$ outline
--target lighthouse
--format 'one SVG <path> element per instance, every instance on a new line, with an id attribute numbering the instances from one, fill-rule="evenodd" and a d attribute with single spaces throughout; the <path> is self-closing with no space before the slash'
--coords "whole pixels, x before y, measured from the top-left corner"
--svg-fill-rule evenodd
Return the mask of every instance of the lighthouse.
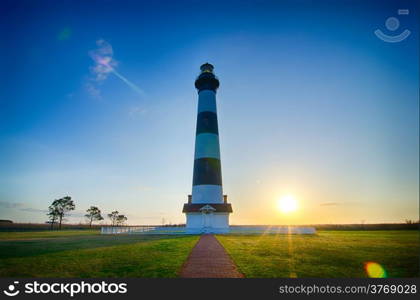
<path id="1" fill-rule="evenodd" d="M 198 104 L 195 145 L 193 174 L 192 193 L 188 197 L 188 203 L 184 204 L 183 211 L 186 215 L 186 225 L 187 233 L 225 233 L 229 231 L 229 215 L 232 211 L 231 204 L 227 203 L 227 195 L 223 195 L 218 123 L 217 116 L 216 93 L 219 86 L 219 81 L 213 72 L 214 68 L 212 64 L 206 63 L 200 67 L 201 72 L 195 82 L 195 86 L 198 92 Z"/>

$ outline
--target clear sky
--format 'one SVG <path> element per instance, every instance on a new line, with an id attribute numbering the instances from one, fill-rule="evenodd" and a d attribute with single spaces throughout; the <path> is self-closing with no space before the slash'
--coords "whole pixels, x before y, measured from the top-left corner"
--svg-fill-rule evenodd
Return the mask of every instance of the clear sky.
<path id="1" fill-rule="evenodd" d="M 158 224 L 164 218 L 168 223 L 185 223 L 182 206 L 191 192 L 197 99 L 194 83 L 201 64 L 208 61 L 213 64 L 221 83 L 217 96 L 224 192 L 233 206 L 231 224 L 283 224 L 396 222 L 418 218 L 419 142 L 419 9 L 415 1 L 167 1 L 120 1 L 2 1 L 0 21 L 1 40 L 0 55 L 0 218 L 26 222 L 45 222 L 45 209 L 54 199 L 69 195 L 76 201 L 76 210 L 68 221 L 79 222 L 89 205 L 97 205 L 106 213 L 116 209 L 128 215 L 130 224 Z M 290 194 L 296 198 L 299 206 L 296 212 L 284 215 L 277 208 L 277 199 Z M 389 35 L 396 35 L 407 29 L 412 32 L 407 39 L 398 43 L 385 43 L 373 33 L 377 28 Z M 384 21 L 393 16 L 400 20 L 400 27 L 394 31 L 388 30 Z M 398 9 L 409 9 L 409 15 L 398 15 Z"/>

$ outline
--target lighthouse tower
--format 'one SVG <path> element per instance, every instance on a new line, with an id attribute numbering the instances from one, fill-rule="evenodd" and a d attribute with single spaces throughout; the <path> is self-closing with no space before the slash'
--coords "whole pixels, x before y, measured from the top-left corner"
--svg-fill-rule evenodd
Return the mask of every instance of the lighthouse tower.
<path id="1" fill-rule="evenodd" d="M 229 231 L 229 215 L 232 211 L 231 204 L 227 203 L 227 196 L 223 195 L 222 184 L 221 166 L 216 101 L 216 91 L 219 86 L 219 81 L 213 73 L 214 65 L 207 63 L 200 66 L 201 72 L 195 82 L 195 86 L 198 91 L 198 107 L 196 131 L 192 194 L 188 196 L 188 203 L 184 204 L 183 211 L 186 215 L 186 227 L 188 233 L 224 233 Z"/>

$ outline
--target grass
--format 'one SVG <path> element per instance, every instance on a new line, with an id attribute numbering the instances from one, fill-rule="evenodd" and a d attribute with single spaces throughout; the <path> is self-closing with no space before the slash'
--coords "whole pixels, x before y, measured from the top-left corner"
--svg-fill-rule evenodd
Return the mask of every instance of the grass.
<path id="1" fill-rule="evenodd" d="M 239 269 L 246 277 L 259 278 L 302 277 L 313 277 L 332 278 L 336 277 L 351 278 L 367 277 L 364 267 L 364 262 L 371 261 L 381 264 L 385 269 L 389 277 L 418 277 L 420 252 L 419 245 L 419 231 L 320 231 L 314 236 L 306 235 L 265 235 L 261 236 L 249 235 L 218 235 L 217 237 L 237 265 Z"/>
<path id="2" fill-rule="evenodd" d="M 0 277 L 141 277 L 146 278 L 167 277 L 177 277 L 181 267 L 199 236 L 163 235 L 100 235 L 98 230 L 66 230 L 64 231 L 17 232 L 0 232 Z M 389 277 L 419 277 L 419 231 L 399 230 L 397 231 L 320 231 L 315 235 L 221 235 L 217 236 L 240 270 L 247 277 L 267 278 L 286 277 L 342 277 L 346 278 L 367 276 L 364 267 L 364 262 L 371 261 L 381 264 L 386 270 Z"/>
<path id="3" fill-rule="evenodd" d="M 88 236 L 95 235 L 100 235 L 100 230 L 65 230 L 61 231 L 55 230 L 53 231 L 47 231 L 29 232 L 31 231 L 23 232 L 0 232 L 0 240 L 7 240 L 28 239 L 51 238 L 68 237 L 72 237 L 90 235 Z"/>
<path id="4" fill-rule="evenodd" d="M 0 233 L 0 277 L 138 277 L 151 278 L 162 277 L 167 278 L 176 277 L 181 267 L 199 236 L 139 235 L 100 235 L 98 231 L 66 231 L 56 232 L 30 232 Z"/>

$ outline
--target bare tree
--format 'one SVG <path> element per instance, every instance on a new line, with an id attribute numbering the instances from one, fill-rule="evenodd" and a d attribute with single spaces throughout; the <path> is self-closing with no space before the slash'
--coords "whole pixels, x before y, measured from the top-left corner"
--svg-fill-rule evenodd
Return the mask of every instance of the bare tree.
<path id="1" fill-rule="evenodd" d="M 89 224 L 91 228 L 92 226 L 93 221 L 98 221 L 103 220 L 103 218 L 101 214 L 101 210 L 97 207 L 95 206 L 91 206 L 90 208 L 86 210 L 87 214 L 84 216 L 89 220 Z"/>

